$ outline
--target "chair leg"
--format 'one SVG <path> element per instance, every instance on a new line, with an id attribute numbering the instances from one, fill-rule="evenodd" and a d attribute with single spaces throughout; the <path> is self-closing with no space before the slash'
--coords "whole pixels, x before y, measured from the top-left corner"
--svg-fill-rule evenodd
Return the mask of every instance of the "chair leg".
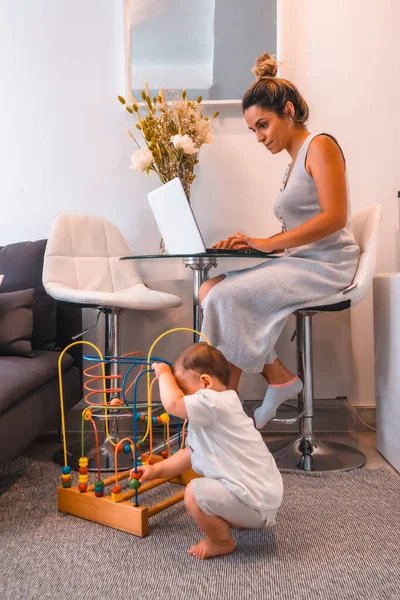
<path id="1" fill-rule="evenodd" d="M 365 464 L 365 456 L 358 450 L 350 446 L 320 439 L 313 434 L 314 399 L 313 386 L 312 343 L 312 316 L 316 313 L 305 310 L 296 312 L 297 353 L 298 367 L 298 376 L 302 379 L 304 386 L 299 398 L 299 414 L 304 411 L 305 413 L 299 423 L 299 435 L 296 439 L 273 453 L 279 469 L 298 469 L 306 471 L 345 471 L 360 467 Z"/>

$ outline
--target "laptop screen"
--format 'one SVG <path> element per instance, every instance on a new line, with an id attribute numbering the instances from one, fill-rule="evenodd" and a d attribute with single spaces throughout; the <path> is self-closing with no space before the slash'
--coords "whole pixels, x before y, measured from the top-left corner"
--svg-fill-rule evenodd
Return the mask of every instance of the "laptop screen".
<path id="1" fill-rule="evenodd" d="M 147 197 L 166 249 L 169 254 L 191 254 L 204 253 L 206 249 L 202 236 L 191 208 L 179 178 L 175 178 L 148 194 Z"/>

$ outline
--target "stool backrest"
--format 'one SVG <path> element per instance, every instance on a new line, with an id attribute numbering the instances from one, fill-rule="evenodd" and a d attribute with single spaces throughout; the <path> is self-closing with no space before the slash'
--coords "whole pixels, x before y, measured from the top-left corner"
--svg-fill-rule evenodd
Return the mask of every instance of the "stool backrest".
<path id="1" fill-rule="evenodd" d="M 119 261 L 120 257 L 130 254 L 129 248 L 122 234 L 114 224 L 107 220 L 96 216 L 77 213 L 66 213 L 60 215 L 54 220 L 48 237 L 43 268 L 43 284 L 47 292 L 51 295 L 55 287 L 63 286 L 77 290 L 85 290 L 109 292 L 115 292 L 143 282 L 136 269 L 133 261 Z"/>
<path id="2" fill-rule="evenodd" d="M 380 204 L 376 204 L 365 208 L 353 215 L 351 220 L 354 236 L 360 248 L 360 257 L 358 266 L 352 286 L 357 285 L 344 299 L 351 299 L 351 304 L 356 304 L 363 299 L 372 283 L 375 269 L 381 217 L 382 213 L 382 208 Z"/>

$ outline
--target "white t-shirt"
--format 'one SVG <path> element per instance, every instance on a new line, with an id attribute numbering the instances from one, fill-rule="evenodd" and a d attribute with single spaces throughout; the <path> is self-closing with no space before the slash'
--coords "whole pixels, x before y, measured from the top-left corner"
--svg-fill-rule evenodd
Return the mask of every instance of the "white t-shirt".
<path id="1" fill-rule="evenodd" d="M 278 508 L 282 502 L 283 486 L 282 479 L 273 457 L 263 441 L 260 433 L 255 427 L 252 420 L 246 415 L 236 392 L 229 390 L 221 392 L 210 390 L 199 390 L 195 394 L 183 397 L 189 418 L 188 433 L 186 443 L 191 455 L 192 467 L 198 474 L 221 481 L 227 485 L 228 489 L 246 504 L 254 508 L 264 510 Z"/>

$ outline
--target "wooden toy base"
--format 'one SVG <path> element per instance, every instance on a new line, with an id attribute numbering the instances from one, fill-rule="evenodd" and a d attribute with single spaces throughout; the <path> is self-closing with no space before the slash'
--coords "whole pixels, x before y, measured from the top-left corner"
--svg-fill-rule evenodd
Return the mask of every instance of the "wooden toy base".
<path id="1" fill-rule="evenodd" d="M 95 497 L 94 486 L 89 486 L 88 491 L 81 493 L 77 487 L 64 488 L 60 485 L 58 489 L 58 510 L 62 512 L 117 529 L 141 537 L 147 536 L 149 529 L 149 518 L 184 499 L 184 491 L 150 508 L 143 505 L 137 507 L 127 500 L 135 495 L 135 491 L 129 491 L 123 494 L 123 499 L 118 502 L 113 501 L 111 496 Z M 190 468 L 180 475 L 171 479 L 158 479 L 142 485 L 137 492 L 141 494 L 167 482 L 175 483 L 186 486 L 194 478 L 200 477 Z M 128 477 L 130 471 L 125 471 L 118 476 L 119 481 Z M 104 481 L 105 486 L 115 483 L 115 476 Z M 162 457 L 153 455 L 151 459 L 155 462 L 163 461 Z M 146 461 L 147 455 L 143 455 L 142 460 Z"/>

